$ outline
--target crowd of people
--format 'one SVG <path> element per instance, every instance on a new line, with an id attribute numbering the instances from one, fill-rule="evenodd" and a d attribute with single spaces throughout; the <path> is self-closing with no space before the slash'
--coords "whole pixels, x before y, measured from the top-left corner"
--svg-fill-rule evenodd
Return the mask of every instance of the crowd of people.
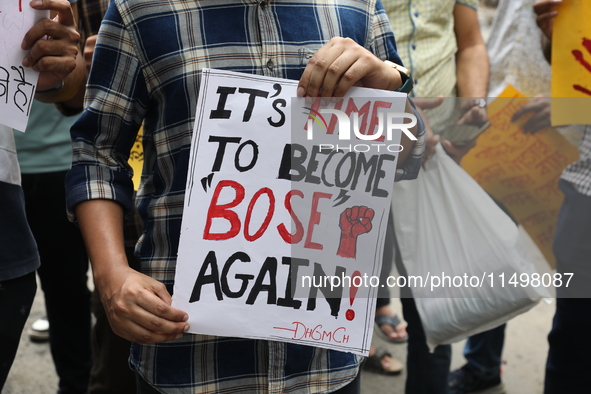
<path id="1" fill-rule="evenodd" d="M 29 51 L 22 65 L 40 72 L 28 126 L 25 134 L 0 125 L 0 389 L 5 385 L 36 290 L 36 272 L 44 293 L 51 353 L 59 379 L 58 393 L 249 393 L 314 392 L 359 393 L 362 367 L 393 375 L 407 368 L 406 394 L 504 393 L 501 365 L 505 325 L 469 337 L 464 350 L 466 365 L 451 372 L 451 345 L 429 348 L 423 324 L 410 288 L 401 289 L 402 317 L 393 312 L 387 287 L 379 291 L 376 310 L 376 333 L 391 343 L 408 343 L 408 360 L 396 360 L 385 349 L 371 346 L 368 359 L 351 353 L 281 342 L 188 334 L 187 313 L 171 306 L 188 163 L 202 68 L 214 68 L 298 80 L 298 97 L 341 97 L 353 86 L 404 92 L 413 85 L 406 108 L 419 116 L 419 123 L 411 130 L 418 140 L 404 138 L 395 181 L 412 182 L 440 143 L 456 164 L 476 145 L 476 138 L 453 144 L 432 127 L 436 119 L 458 109 L 449 107 L 443 98 L 456 97 L 461 113 L 457 124 L 483 126 L 487 121 L 487 96 L 496 96 L 509 83 L 535 98 L 514 117 L 532 113 L 524 132 L 534 133 L 550 126 L 549 77 L 554 21 L 564 0 L 499 0 L 487 43 L 482 36 L 478 16 L 479 0 L 284 1 L 226 1 L 78 0 L 33 0 L 29 7 L 51 11 L 50 17 L 38 23 L 25 34 L 22 48 Z M 565 169 L 559 185 L 565 197 L 559 216 L 554 245 L 557 273 L 574 272 L 577 277 L 574 289 L 558 288 L 556 312 L 548 339 L 550 347 L 545 372 L 545 393 L 587 393 L 590 389 L 587 333 L 591 327 L 586 286 L 591 258 L 591 131 L 584 125 L 580 139 L 580 159 Z M 390 214 L 381 276 L 389 275 L 394 265 L 401 275 L 407 274 L 398 246 L 400 235 L 393 229 L 396 217 Z M 140 190 L 135 194 L 128 157 L 141 127 L 143 131 L 144 165 Z M 92 264 L 95 289 L 92 295 L 87 286 L 88 262 Z M 304 49 L 314 55 L 303 59 L 293 55 Z M 91 328 L 91 309 L 97 320 Z"/>

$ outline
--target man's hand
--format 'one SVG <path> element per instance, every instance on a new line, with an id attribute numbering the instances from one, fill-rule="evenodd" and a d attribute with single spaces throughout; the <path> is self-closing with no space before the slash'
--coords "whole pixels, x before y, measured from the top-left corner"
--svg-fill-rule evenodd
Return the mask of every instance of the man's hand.
<path id="1" fill-rule="evenodd" d="M 94 53 L 96 42 L 98 35 L 93 35 L 89 37 L 86 40 L 83 52 L 86 66 L 86 72 L 89 73 L 92 64 L 92 60 Z"/>
<path id="2" fill-rule="evenodd" d="M 92 265 L 94 280 L 113 331 L 118 335 L 133 342 L 144 343 L 158 343 L 179 338 L 188 328 L 186 313 L 171 307 L 172 300 L 170 295 L 163 284 L 130 268 L 125 253 L 123 227 L 124 214 L 122 206 L 115 201 L 98 199 L 83 202 L 77 205 L 75 210 L 78 221 Z"/>
<path id="3" fill-rule="evenodd" d="M 555 18 L 557 15 L 556 7 L 564 2 L 561 0 L 539 0 L 535 2 L 533 7 L 536 14 L 536 22 L 538 26 L 542 31 L 546 37 L 551 41 L 553 32 L 554 22 Z"/>
<path id="4" fill-rule="evenodd" d="M 40 72 L 37 88 L 38 92 L 51 89 L 59 85 L 76 67 L 76 57 L 78 53 L 80 36 L 77 30 L 74 14 L 69 2 L 65 0 L 34 0 L 29 4 L 33 8 L 39 10 L 50 10 L 52 19 L 43 19 L 36 24 L 26 33 L 21 48 L 25 50 L 31 50 L 23 60 L 22 65 Z"/>
<path id="5" fill-rule="evenodd" d="M 297 94 L 301 97 L 307 96 L 312 97 L 343 97 L 353 85 L 371 88 L 389 90 L 396 90 L 402 86 L 402 80 L 399 72 L 386 64 L 366 49 L 349 38 L 335 37 L 317 51 L 309 61 L 299 82 Z"/>
<path id="6" fill-rule="evenodd" d="M 142 343 L 159 343 L 180 338 L 183 332 L 188 330 L 189 326 L 186 322 L 188 318 L 187 313 L 171 307 L 172 299 L 165 286 L 161 283 L 126 266 L 119 272 L 113 272 L 108 281 L 103 281 L 97 283 L 102 302 L 111 326 L 115 334 L 133 342 Z"/>
<path id="7" fill-rule="evenodd" d="M 533 134 L 541 130 L 551 127 L 551 102 L 550 98 L 539 96 L 537 96 L 529 103 L 520 108 L 512 117 L 511 121 L 515 123 L 529 114 L 532 116 L 522 125 L 525 134 Z"/>
<path id="8" fill-rule="evenodd" d="M 460 102 L 460 107 L 463 112 L 462 117 L 458 120 L 457 125 L 469 125 L 482 126 L 487 121 L 488 115 L 485 103 L 484 99 L 480 98 L 471 98 L 463 97 L 459 98 Z"/>

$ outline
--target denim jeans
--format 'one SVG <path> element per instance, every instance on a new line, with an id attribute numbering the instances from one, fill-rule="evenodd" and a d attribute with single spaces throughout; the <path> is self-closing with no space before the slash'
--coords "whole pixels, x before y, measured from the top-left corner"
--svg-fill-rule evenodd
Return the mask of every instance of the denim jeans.
<path id="1" fill-rule="evenodd" d="M 499 376 L 502 359 L 502 352 L 504 343 L 506 323 L 493 329 L 469 337 L 464 348 L 464 356 L 466 359 L 469 370 L 475 375 L 484 379 L 491 379 Z"/>
<path id="2" fill-rule="evenodd" d="M 38 273 L 44 294 L 47 317 L 50 325 L 50 344 L 52 356 L 59 379 L 59 394 L 75 394 L 86 393 L 91 365 L 90 335 L 90 294 L 87 284 L 88 259 L 81 234 L 77 227 L 67 219 L 65 205 L 65 172 L 33 174 L 22 174 L 22 184 L 25 195 L 25 204 L 28 221 L 38 246 L 41 263 Z"/>
<path id="3" fill-rule="evenodd" d="M 591 328 L 591 301 L 589 292 L 591 273 L 591 197 L 578 193 L 568 182 L 560 181 L 560 186 L 565 195 L 559 216 L 553 248 L 557 261 L 557 273 L 573 273 L 572 282 L 568 288 L 561 287 L 557 289 L 556 310 L 551 331 L 548 337 L 550 347 L 546 367 L 545 394 L 566 393 L 573 394 L 588 393 L 591 386 L 591 342 L 590 338 Z"/>

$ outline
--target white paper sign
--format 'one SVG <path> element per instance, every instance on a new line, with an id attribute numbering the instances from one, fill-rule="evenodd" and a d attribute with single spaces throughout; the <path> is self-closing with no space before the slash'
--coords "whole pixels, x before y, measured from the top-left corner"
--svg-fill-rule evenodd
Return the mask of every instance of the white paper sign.
<path id="1" fill-rule="evenodd" d="M 372 286 L 379 275 L 401 132 L 395 129 L 389 139 L 379 141 L 345 140 L 337 116 L 324 113 L 319 104 L 296 98 L 297 81 L 271 78 L 216 70 L 204 70 L 196 116 L 172 306 L 188 312 L 192 333 L 283 341 L 333 349 L 367 355 L 370 346 L 377 288 Z M 406 95 L 353 87 L 349 96 L 324 107 L 344 114 L 359 113 L 357 125 L 363 135 L 381 125 L 386 135 L 386 109 L 390 114 L 404 112 Z"/>
<path id="2" fill-rule="evenodd" d="M 21 44 L 27 31 L 42 19 L 49 16 L 49 11 L 37 11 L 29 6 L 28 1 L 18 0 L 0 0 L 0 123 L 18 130 L 25 130 L 28 121 L 31 105 L 33 101 L 39 73 L 31 69 L 22 66 L 22 61 L 28 52 L 21 49 Z"/>

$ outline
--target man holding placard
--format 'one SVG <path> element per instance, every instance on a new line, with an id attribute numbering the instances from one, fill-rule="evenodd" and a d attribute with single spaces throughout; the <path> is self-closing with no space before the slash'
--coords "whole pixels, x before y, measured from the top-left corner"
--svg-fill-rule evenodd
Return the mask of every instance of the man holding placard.
<path id="1" fill-rule="evenodd" d="M 361 3 L 350 1 L 326 4 L 313 1 L 269 2 L 204 1 L 191 3 L 115 1 L 108 11 L 99 36 L 88 87 L 88 108 L 72 131 L 74 142 L 74 165 L 67 178 L 70 211 L 76 214 L 87 244 L 98 288 L 115 333 L 133 341 L 131 363 L 136 370 L 141 392 L 281 392 L 285 391 L 358 392 L 356 378 L 361 358 L 352 354 L 280 342 L 182 334 L 189 329 L 186 312 L 170 307 L 193 126 L 202 68 L 207 67 L 298 80 L 298 96 L 342 97 L 354 84 L 370 88 L 396 90 L 403 85 L 403 74 L 384 60 L 400 63 L 386 15 L 378 2 Z M 144 222 L 144 234 L 136 250 L 141 262 L 142 274 L 129 269 L 123 248 L 122 224 L 125 213 L 130 212 L 132 186 L 126 158 L 142 120 L 144 124 L 145 167 L 137 200 L 140 214 Z M 405 138 L 401 142 L 405 149 L 399 159 L 398 179 L 411 179 L 417 175 L 422 151 L 422 137 L 415 145 Z"/>

